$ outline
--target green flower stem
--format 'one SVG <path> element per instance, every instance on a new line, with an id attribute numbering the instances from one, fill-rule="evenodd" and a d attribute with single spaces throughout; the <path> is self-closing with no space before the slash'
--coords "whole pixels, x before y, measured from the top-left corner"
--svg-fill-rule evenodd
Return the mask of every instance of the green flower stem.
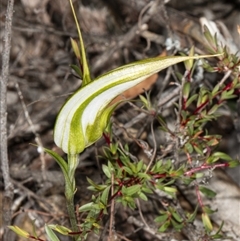
<path id="1" fill-rule="evenodd" d="M 77 226 L 77 222 L 75 213 L 74 202 L 74 195 L 71 196 L 73 197 L 66 197 L 67 207 L 67 209 L 68 213 L 71 226 L 72 231 L 75 232 L 79 232 L 79 230 Z M 76 241 L 78 238 L 78 234 L 75 238 Z"/>
<path id="2" fill-rule="evenodd" d="M 68 157 L 68 173 L 69 179 L 72 184 L 72 188 L 75 193 L 75 172 L 77 167 L 79 163 L 79 155 L 77 154 L 72 154 L 74 155 L 69 154 Z"/>
<path id="3" fill-rule="evenodd" d="M 75 172 L 78 165 L 79 164 L 78 155 L 68 155 L 68 177 L 69 182 L 66 182 L 65 191 L 66 200 L 67 204 L 67 209 L 70 221 L 71 227 L 73 232 L 78 232 L 79 230 L 77 226 L 77 221 L 75 213 L 74 200 L 74 196 L 76 191 L 75 178 Z M 75 240 L 79 239 L 78 238 L 76 235 Z"/>

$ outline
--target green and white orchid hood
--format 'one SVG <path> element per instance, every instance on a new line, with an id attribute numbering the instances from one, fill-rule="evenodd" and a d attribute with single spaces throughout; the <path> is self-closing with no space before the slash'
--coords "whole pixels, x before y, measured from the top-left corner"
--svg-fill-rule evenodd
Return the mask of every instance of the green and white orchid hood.
<path id="1" fill-rule="evenodd" d="M 115 105 L 109 107 L 109 103 L 117 96 L 126 90 L 136 85 L 150 76 L 174 64 L 192 59 L 201 58 L 197 56 L 192 57 L 186 56 L 172 56 L 170 57 L 160 57 L 152 58 L 140 61 L 123 66 L 109 72 L 88 83 L 78 90 L 63 106 L 57 118 L 54 130 L 54 138 L 56 145 L 62 148 L 65 153 L 72 154 L 80 153 L 87 147 L 94 143 L 102 136 L 103 132 L 106 127 Z M 204 58 L 208 56 L 200 56 Z"/>

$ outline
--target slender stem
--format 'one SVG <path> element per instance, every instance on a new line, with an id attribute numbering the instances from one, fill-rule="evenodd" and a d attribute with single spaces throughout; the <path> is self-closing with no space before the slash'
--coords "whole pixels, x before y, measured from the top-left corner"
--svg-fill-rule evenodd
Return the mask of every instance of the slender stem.
<path id="1" fill-rule="evenodd" d="M 74 201 L 74 195 L 76 191 L 75 178 L 75 172 L 79 162 L 78 155 L 68 155 L 68 175 L 70 182 L 71 183 L 67 183 L 66 181 L 65 191 L 65 193 L 67 204 L 67 209 L 71 226 L 73 232 L 78 232 L 79 230 L 77 224 L 77 220 L 75 212 Z M 78 240 L 78 236 L 77 237 L 76 235 L 75 240 Z"/>
<path id="2" fill-rule="evenodd" d="M 68 213 L 71 226 L 73 232 L 78 232 L 79 230 L 77 226 L 77 221 L 75 213 L 74 202 L 74 194 L 71 198 L 67 197 L 66 196 L 67 205 L 67 209 Z"/>
<path id="3" fill-rule="evenodd" d="M 195 173 L 206 169 L 213 169 L 223 167 L 227 167 L 230 165 L 227 163 L 218 163 L 220 164 L 208 165 L 205 164 L 198 167 L 193 168 L 190 170 L 184 173 L 185 176 L 190 176 Z"/>

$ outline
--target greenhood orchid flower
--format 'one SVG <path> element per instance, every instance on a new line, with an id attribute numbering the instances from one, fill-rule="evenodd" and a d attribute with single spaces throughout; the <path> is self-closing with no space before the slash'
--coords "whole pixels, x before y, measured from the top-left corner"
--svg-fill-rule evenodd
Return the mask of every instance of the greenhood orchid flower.
<path id="1" fill-rule="evenodd" d="M 170 57 L 159 57 L 143 60 L 120 67 L 105 74 L 92 81 L 81 88 L 68 100 L 62 108 L 57 118 L 54 130 L 54 139 L 56 144 L 63 149 L 64 152 L 70 154 L 77 154 L 82 152 L 87 147 L 94 143 L 102 136 L 103 132 L 107 125 L 110 116 L 116 105 L 109 106 L 109 103 L 117 96 L 126 90 L 136 85 L 150 76 L 170 66 L 187 60 L 201 58 L 198 56 L 191 57 L 187 56 L 172 56 Z M 203 57 L 210 57 L 208 56 L 200 56 Z"/>

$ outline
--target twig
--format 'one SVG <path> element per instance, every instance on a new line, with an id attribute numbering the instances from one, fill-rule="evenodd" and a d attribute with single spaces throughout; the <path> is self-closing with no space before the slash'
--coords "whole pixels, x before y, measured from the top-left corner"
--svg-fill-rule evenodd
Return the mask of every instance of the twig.
<path id="1" fill-rule="evenodd" d="M 169 240 L 169 235 L 165 233 L 166 234 L 161 234 L 156 231 L 153 229 L 146 227 L 145 226 L 141 221 L 137 219 L 132 216 L 130 216 L 127 221 L 128 221 L 128 223 L 136 225 L 136 226 L 141 228 L 148 233 L 152 235 L 159 240 L 163 241 L 164 240 Z"/>
<path id="2" fill-rule="evenodd" d="M 110 217 L 109 230 L 109 235 L 108 240 L 110 241 L 114 240 L 113 234 L 114 226 L 114 216 L 115 202 L 114 197 L 111 201 Z M 115 195 L 114 194 L 114 176 L 112 173 L 111 180 L 111 196 Z"/>
<path id="3" fill-rule="evenodd" d="M 22 92 L 17 81 L 15 82 L 15 86 L 17 90 L 18 95 L 20 99 L 21 103 L 24 113 L 26 119 L 31 129 L 31 130 L 35 137 L 35 140 L 39 148 L 38 147 L 38 152 L 40 152 L 41 168 L 43 179 L 44 180 L 46 180 L 45 172 L 46 166 L 45 154 L 43 150 L 43 145 L 40 137 L 36 130 L 32 121 L 29 115 L 29 113 L 27 109 L 27 107 L 24 101 L 23 97 Z"/>
<path id="4" fill-rule="evenodd" d="M 218 86 L 224 85 L 223 84 L 228 78 L 231 74 L 232 72 L 232 70 L 228 70 L 225 74 L 221 80 L 218 84 Z"/>
<path id="5" fill-rule="evenodd" d="M 138 211 L 142 221 L 145 226 L 149 229 L 150 229 L 150 228 L 145 219 L 142 212 L 139 199 L 136 199 L 136 202 L 138 207 Z"/>
<path id="6" fill-rule="evenodd" d="M 3 199 L 3 223 L 4 229 L 3 241 L 11 240 L 9 229 L 6 227 L 11 224 L 11 218 L 12 214 L 11 207 L 13 199 L 13 191 L 14 187 L 10 179 L 9 170 L 9 166 L 7 148 L 7 104 L 6 100 L 7 92 L 7 86 L 9 74 L 9 65 L 11 42 L 11 34 L 14 0 L 8 0 L 7 10 L 5 24 L 5 31 L 3 44 L 2 61 L 2 72 L 0 84 L 0 131 L 1 153 L 1 166 L 3 175 L 4 185 L 4 189 L 5 191 Z"/>

